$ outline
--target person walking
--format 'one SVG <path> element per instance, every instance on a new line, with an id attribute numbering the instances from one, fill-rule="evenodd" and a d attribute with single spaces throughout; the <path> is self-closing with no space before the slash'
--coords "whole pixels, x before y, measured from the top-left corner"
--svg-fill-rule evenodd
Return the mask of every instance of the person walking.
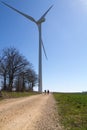
<path id="1" fill-rule="evenodd" d="M 49 94 L 49 90 L 47 90 L 47 94 Z"/>
<path id="2" fill-rule="evenodd" d="M 44 90 L 45 96 L 46 94 L 46 90 Z"/>

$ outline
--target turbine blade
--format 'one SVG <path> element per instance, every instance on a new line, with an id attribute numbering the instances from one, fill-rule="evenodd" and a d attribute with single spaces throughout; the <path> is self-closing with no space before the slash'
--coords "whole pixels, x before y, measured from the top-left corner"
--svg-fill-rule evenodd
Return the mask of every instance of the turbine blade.
<path id="1" fill-rule="evenodd" d="M 4 2 L 1 2 L 6 6 L 7 6 L 13 10 L 27 18 L 32 21 L 36 23 L 35 19 L 32 17 L 24 13 L 23 13 L 20 11 L 16 9 Z"/>
<path id="2" fill-rule="evenodd" d="M 47 60 L 48 60 L 45 49 L 42 39 L 41 41 L 44 53 L 45 56 Z"/>
<path id="3" fill-rule="evenodd" d="M 41 17 L 38 21 L 44 18 L 49 11 L 50 11 L 53 6 L 54 5 L 50 6 L 50 7 Z"/>

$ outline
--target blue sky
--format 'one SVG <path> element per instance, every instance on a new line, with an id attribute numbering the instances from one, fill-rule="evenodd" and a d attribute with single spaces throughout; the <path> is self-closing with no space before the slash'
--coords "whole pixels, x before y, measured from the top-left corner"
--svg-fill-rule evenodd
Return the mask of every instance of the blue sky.
<path id="1" fill-rule="evenodd" d="M 50 91 L 67 92 L 76 92 L 87 91 L 87 1 L 85 0 L 43 0 L 45 1 L 39 0 L 25 0 L 16 0 L 18 1 L 12 0 L 2 0 L 5 2 L 9 4 L 19 10 L 33 17 L 37 20 L 41 17 L 41 16 L 51 5 L 55 5 L 53 7 L 47 15 L 46 18 L 46 22 L 43 23 L 42 28 L 42 36 L 45 48 L 47 53 L 48 58 L 48 62 L 45 58 L 44 53 L 43 56 L 43 90 L 45 89 L 49 89 Z M 13 46 L 17 48 L 33 65 L 36 72 L 38 73 L 38 29 L 36 25 L 27 19 L 8 8 L 2 4 L 0 4 L 0 50 L 7 47 Z"/>

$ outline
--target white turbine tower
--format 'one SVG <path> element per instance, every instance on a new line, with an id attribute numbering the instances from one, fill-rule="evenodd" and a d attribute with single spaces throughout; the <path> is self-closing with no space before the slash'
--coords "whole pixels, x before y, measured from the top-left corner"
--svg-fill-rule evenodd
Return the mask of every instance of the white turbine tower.
<path id="1" fill-rule="evenodd" d="M 41 16 L 39 20 L 36 21 L 34 18 L 24 13 L 23 13 L 20 11 L 16 9 L 4 2 L 2 2 L 2 3 L 10 8 L 18 13 L 22 15 L 33 22 L 38 26 L 39 36 L 39 61 L 38 74 L 38 91 L 41 92 L 42 92 L 42 48 L 43 46 L 43 50 L 46 58 L 47 59 L 46 51 L 45 50 L 42 40 L 42 33 L 41 26 L 44 21 L 45 23 L 45 17 L 46 15 L 50 10 L 53 6 L 53 5 Z"/>

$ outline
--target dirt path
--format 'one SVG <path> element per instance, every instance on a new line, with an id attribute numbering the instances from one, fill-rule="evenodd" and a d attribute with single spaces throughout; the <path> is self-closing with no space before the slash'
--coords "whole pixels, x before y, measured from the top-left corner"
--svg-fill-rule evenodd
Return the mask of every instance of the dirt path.
<path id="1" fill-rule="evenodd" d="M 53 97 L 51 93 L 50 95 L 37 95 L 29 97 L 14 99 L 8 99 L 1 101 L 0 102 L 0 130 L 61 130 L 61 127 L 60 127 L 57 119 L 56 116 L 55 102 Z"/>

